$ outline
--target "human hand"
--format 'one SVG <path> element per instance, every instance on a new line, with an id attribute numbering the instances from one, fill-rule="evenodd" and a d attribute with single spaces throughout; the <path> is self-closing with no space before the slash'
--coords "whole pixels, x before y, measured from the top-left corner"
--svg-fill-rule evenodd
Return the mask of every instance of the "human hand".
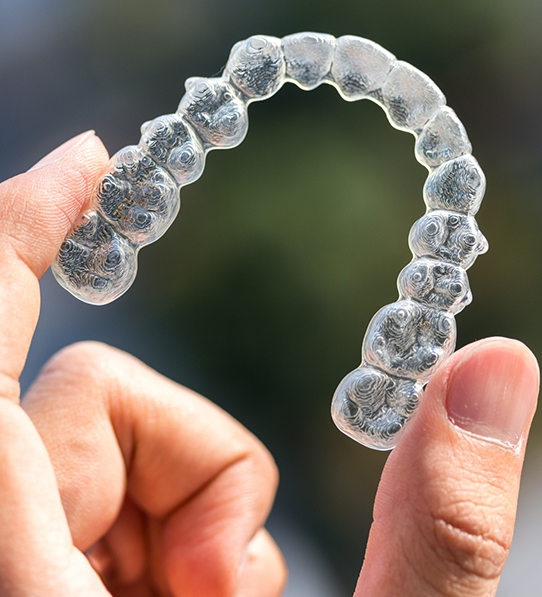
<path id="1" fill-rule="evenodd" d="M 539 371 L 535 357 L 522 343 L 504 338 L 490 338 L 465 347 L 450 357 L 428 385 L 419 411 L 388 460 L 379 485 L 364 565 L 354 597 L 426 597 L 494 597 L 512 539 L 521 471 L 527 437 L 539 390 Z"/>
<path id="2" fill-rule="evenodd" d="M 0 596 L 5 597 L 197 596 L 214 597 L 276 597 L 285 582 L 285 568 L 280 552 L 263 527 L 274 496 L 278 476 L 272 459 L 263 446 L 248 431 L 213 404 L 157 374 L 132 357 L 103 345 L 88 342 L 64 349 L 47 364 L 19 407 L 19 380 L 39 313 L 39 277 L 47 270 L 64 238 L 88 200 L 93 183 L 107 160 L 107 153 L 94 133 L 84 134 L 61 146 L 30 171 L 0 185 L 0 438 Z"/>
<path id="3" fill-rule="evenodd" d="M 0 227 L 0 393 L 8 400 L 0 400 L 0 457 L 4 474 L 0 481 L 0 595 L 109 595 L 81 552 L 96 544 L 91 559 L 115 597 L 157 595 L 222 597 L 233 595 L 266 597 L 279 594 L 286 573 L 275 545 L 261 528 L 273 497 L 276 475 L 271 459 L 251 435 L 211 404 L 154 373 L 130 357 L 101 345 L 85 344 L 67 348 L 52 359 L 25 399 L 25 412 L 12 404 L 18 400 L 18 380 L 38 315 L 38 278 L 55 256 L 57 248 L 87 200 L 92 184 L 107 156 L 96 137 L 90 135 L 58 161 L 6 182 L 0 188 L 0 198 L 6 207 Z M 538 370 L 533 355 L 519 342 L 493 338 L 465 348 L 453 355 L 429 384 L 420 411 L 386 464 L 376 501 L 375 518 L 356 595 L 366 597 L 493 596 L 511 540 L 525 442 L 538 391 Z"/>

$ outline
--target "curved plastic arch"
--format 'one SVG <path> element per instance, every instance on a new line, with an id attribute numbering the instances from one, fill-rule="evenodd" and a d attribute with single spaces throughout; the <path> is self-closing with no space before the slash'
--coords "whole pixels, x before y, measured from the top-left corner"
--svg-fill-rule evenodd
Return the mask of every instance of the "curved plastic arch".
<path id="1" fill-rule="evenodd" d="M 197 180 L 203 172 L 208 151 L 235 147 L 243 141 L 248 129 L 248 104 L 273 96 L 285 82 L 291 82 L 308 91 L 323 83 L 332 84 L 346 101 L 369 99 L 381 105 L 393 127 L 412 133 L 416 137 L 415 156 L 430 172 L 423 191 L 428 212 L 413 225 L 408 239 L 414 258 L 398 275 L 399 300 L 382 308 L 371 320 L 362 345 L 362 364 L 343 379 L 334 395 L 331 413 L 341 431 L 364 445 L 380 450 L 393 449 L 417 406 L 425 384 L 455 348 L 456 332 L 454 315 L 472 301 L 466 269 L 489 247 L 474 218 L 485 192 L 485 177 L 473 155 L 466 131 L 438 88 L 423 72 L 400 60 L 373 41 L 353 36 L 334 37 L 330 35 L 306 32 L 279 38 L 257 35 L 235 44 L 221 78 L 190 78 L 176 113 L 154 119 L 142 125 L 139 145 L 126 147 L 112 157 L 94 189 L 90 208 L 82 217 L 81 222 L 64 241 L 51 269 L 59 283 L 76 297 L 91 304 L 107 304 L 126 292 L 136 278 L 138 249 L 158 239 L 172 223 L 180 208 L 179 188 Z"/>

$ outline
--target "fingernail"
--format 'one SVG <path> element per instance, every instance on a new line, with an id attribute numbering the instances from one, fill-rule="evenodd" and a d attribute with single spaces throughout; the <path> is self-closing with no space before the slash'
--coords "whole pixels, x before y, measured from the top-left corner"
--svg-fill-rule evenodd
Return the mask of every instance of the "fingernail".
<path id="1" fill-rule="evenodd" d="M 70 151 L 83 144 L 90 138 L 95 135 L 95 130 L 90 130 L 76 136 L 59 146 L 44 157 L 28 170 L 29 172 L 49 165 L 59 160 Z"/>
<path id="2" fill-rule="evenodd" d="M 539 385 L 539 372 L 535 357 L 522 343 L 502 338 L 484 341 L 467 353 L 456 366 L 449 382 L 447 397 L 447 406 L 448 416 L 454 425 L 477 436 L 515 446 L 519 443 L 524 430 L 529 423 L 536 405 Z"/>

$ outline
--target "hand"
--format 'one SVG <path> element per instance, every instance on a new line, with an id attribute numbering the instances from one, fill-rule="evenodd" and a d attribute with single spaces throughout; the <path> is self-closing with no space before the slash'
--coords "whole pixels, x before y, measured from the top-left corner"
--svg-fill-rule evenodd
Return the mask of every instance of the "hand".
<path id="1" fill-rule="evenodd" d="M 494 596 L 512 539 L 520 477 L 528 431 L 535 408 L 539 387 L 539 372 L 535 357 L 522 343 L 504 338 L 493 338 L 477 342 L 458 351 L 438 371 L 427 387 L 424 399 L 417 415 L 387 462 L 379 485 L 365 561 L 356 591 L 356 597 L 490 597 Z"/>
<path id="2" fill-rule="evenodd" d="M 100 344 L 84 343 L 61 350 L 46 366 L 19 408 L 19 379 L 39 313 L 39 278 L 51 263 L 63 239 L 88 200 L 93 183 L 107 160 L 107 153 L 94 133 L 85 134 L 60 147 L 32 170 L 0 185 L 0 438 L 0 596 L 5 597 L 90 597 L 113 596 L 276 597 L 285 582 L 285 565 L 276 546 L 263 527 L 276 490 L 277 474 L 274 462 L 263 446 L 244 428 L 213 404 L 157 374 L 130 356 Z"/>
<path id="3" fill-rule="evenodd" d="M 38 278 L 46 269 L 89 196 L 92 185 L 107 157 L 95 135 L 87 134 L 53 152 L 39 168 L 0 185 L 0 201 L 4 208 L 0 228 L 0 462 L 0 594 L 7 597 L 42 595 L 115 596 L 270 597 L 279 594 L 286 574 L 279 552 L 262 527 L 274 493 L 277 476 L 271 458 L 254 437 L 212 404 L 156 374 L 129 356 L 98 344 L 79 344 L 64 350 L 52 358 L 24 400 L 24 410 L 18 407 L 18 381 L 39 312 Z M 376 500 L 375 518 L 356 595 L 366 597 L 493 596 L 510 545 L 526 438 L 538 395 L 538 369 L 533 355 L 519 342 L 493 338 L 471 345 L 454 354 L 428 385 L 422 406 L 386 465 Z M 94 545 L 88 561 L 82 554 Z M 100 571 L 109 592 L 93 569 Z"/>

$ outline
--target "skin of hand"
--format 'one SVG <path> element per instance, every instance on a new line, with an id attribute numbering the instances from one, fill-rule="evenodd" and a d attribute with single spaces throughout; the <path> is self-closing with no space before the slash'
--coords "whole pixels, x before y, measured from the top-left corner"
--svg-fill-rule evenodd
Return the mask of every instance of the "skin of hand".
<path id="1" fill-rule="evenodd" d="M 19 380 L 39 313 L 39 280 L 89 199 L 92 186 L 107 161 L 107 152 L 92 131 L 64 143 L 26 173 L 0 184 L 0 438 L 0 595 L 7 597 L 48 596 L 113 597 L 275 597 L 281 593 L 287 575 L 280 552 L 263 527 L 277 487 L 277 473 L 273 460 L 257 439 L 214 404 L 157 374 L 129 355 L 97 343 L 81 343 L 64 349 L 49 361 L 19 407 Z M 520 475 L 528 431 L 536 405 L 539 383 L 538 365 L 532 353 L 520 342 L 494 337 L 466 347 L 455 353 L 428 384 L 421 407 L 385 466 L 375 503 L 374 520 L 355 597 L 490 597 L 494 594 L 512 539 Z"/>

